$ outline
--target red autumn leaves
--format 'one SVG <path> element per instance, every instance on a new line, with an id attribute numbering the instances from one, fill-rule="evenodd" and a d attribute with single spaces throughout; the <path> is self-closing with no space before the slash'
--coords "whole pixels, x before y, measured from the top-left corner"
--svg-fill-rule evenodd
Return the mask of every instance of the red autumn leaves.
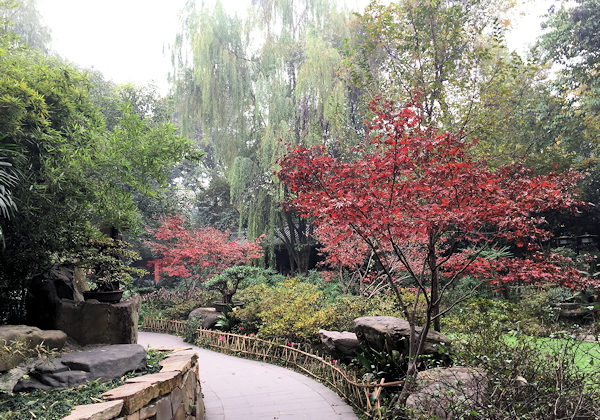
<path id="1" fill-rule="evenodd" d="M 248 263 L 263 256 L 263 250 L 260 244 L 262 237 L 250 242 L 231 240 L 229 231 L 224 232 L 210 227 L 194 228 L 187 226 L 184 217 L 174 215 L 161 220 L 161 225 L 157 230 L 152 232 L 155 241 L 148 242 L 154 254 L 160 256 L 149 263 L 159 266 L 161 271 L 169 276 L 180 276 L 184 278 L 203 281 L 234 265 Z"/>
<path id="2" fill-rule="evenodd" d="M 372 106 L 377 115 L 368 126 L 369 134 L 367 141 L 347 154 L 352 158 L 342 159 L 331 156 L 324 146 L 298 147 L 290 151 L 280 162 L 279 178 L 297 197 L 290 203 L 302 216 L 313 218 L 333 260 L 356 261 L 349 253 L 353 248 L 362 253 L 361 247 L 348 247 L 347 241 L 354 242 L 357 238 L 390 261 L 400 258 L 404 268 L 426 276 L 425 259 L 433 250 L 439 272 L 483 275 L 495 282 L 516 281 L 554 281 L 570 286 L 589 284 L 589 279 L 582 279 L 574 269 L 562 270 L 554 257 L 547 258 L 535 253 L 550 236 L 544 225 L 543 212 L 558 209 L 575 209 L 580 203 L 575 197 L 576 183 L 582 178 L 578 172 L 538 175 L 516 164 L 491 169 L 477 154 L 474 142 L 449 133 L 438 134 L 435 130 L 421 126 L 416 112 L 409 107 L 397 110 L 388 102 L 379 107 Z M 487 259 L 475 254 L 473 250 L 482 247 L 492 248 L 497 244 L 511 245 L 533 255 L 528 259 L 515 258 Z"/>

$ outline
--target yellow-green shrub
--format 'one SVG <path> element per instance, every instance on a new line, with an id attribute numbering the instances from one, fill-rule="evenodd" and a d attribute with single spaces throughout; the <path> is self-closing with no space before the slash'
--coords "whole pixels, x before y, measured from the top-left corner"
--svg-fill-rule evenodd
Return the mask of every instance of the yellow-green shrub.
<path id="1" fill-rule="evenodd" d="M 280 340 L 295 341 L 311 340 L 316 338 L 319 329 L 332 327 L 334 310 L 326 301 L 322 291 L 315 285 L 300 281 L 294 277 L 279 283 L 273 288 L 263 285 L 253 286 L 245 290 L 244 296 L 248 296 L 249 291 L 255 293 L 255 298 L 247 302 L 246 307 L 240 311 L 236 316 L 244 323 L 258 322 L 258 334 L 263 337 Z"/>

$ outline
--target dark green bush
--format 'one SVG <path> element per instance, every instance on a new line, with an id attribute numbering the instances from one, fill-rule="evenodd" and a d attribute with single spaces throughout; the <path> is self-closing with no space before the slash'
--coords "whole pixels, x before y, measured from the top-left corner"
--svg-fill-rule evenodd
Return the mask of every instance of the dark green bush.
<path id="1" fill-rule="evenodd" d="M 142 295 L 142 307 L 140 313 L 140 318 L 148 317 L 153 318 L 167 318 L 172 319 L 185 320 L 191 311 L 196 308 L 201 307 L 210 306 L 213 301 L 218 300 L 218 293 L 197 288 L 192 290 L 182 291 L 169 290 L 164 288 L 160 288 L 153 291 L 153 292 Z"/>
<path id="2" fill-rule="evenodd" d="M 187 320 L 189 313 L 195 309 L 201 307 L 206 306 L 207 302 L 205 300 L 195 299 L 185 302 L 179 303 L 162 311 L 162 317 L 169 319 L 178 320 Z"/>

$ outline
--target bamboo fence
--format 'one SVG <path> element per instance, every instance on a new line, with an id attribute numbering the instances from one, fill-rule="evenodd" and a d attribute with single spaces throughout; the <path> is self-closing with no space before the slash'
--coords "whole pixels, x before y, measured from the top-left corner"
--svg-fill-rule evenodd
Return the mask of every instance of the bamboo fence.
<path id="1" fill-rule="evenodd" d="M 223 353 L 270 362 L 282 364 L 302 372 L 328 385 L 349 403 L 369 417 L 381 418 L 382 390 L 388 387 L 399 387 L 403 382 L 392 382 L 361 380 L 357 378 L 356 373 L 347 371 L 328 355 L 321 356 L 310 353 L 307 348 L 302 349 L 292 345 L 286 345 L 266 340 L 253 336 L 228 333 L 214 330 L 196 329 L 196 344 L 201 347 L 212 349 Z M 169 333 L 182 335 L 187 327 L 187 322 L 161 319 L 145 319 L 141 328 L 148 331 Z"/>

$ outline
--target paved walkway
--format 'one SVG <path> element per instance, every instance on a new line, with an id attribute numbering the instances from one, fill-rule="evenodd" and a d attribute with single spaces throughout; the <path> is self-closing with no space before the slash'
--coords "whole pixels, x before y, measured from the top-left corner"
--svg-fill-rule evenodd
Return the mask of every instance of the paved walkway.
<path id="1" fill-rule="evenodd" d="M 199 370 L 206 409 L 206 420 L 303 419 L 326 420 L 356 420 L 357 418 L 350 407 L 335 393 L 323 385 L 305 376 L 285 368 L 265 363 L 230 356 L 193 346 L 199 356 Z M 139 332 L 138 343 L 149 347 L 172 346 L 187 346 L 180 337 L 163 334 Z"/>

